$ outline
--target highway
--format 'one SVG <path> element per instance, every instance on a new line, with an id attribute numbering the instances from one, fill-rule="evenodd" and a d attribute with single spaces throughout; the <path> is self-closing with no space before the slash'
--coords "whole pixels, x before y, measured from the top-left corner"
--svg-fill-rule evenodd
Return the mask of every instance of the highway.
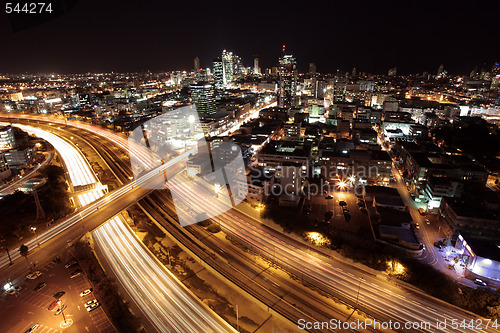
<path id="1" fill-rule="evenodd" d="M 128 293 L 154 326 L 161 332 L 231 332 L 235 330 L 191 293 L 170 272 L 166 271 L 150 252 L 146 250 L 134 236 L 132 231 L 125 227 L 125 222 L 117 215 L 93 233 L 97 243 L 101 248 L 114 272 Z M 96 178 L 87 162 L 79 150 L 54 134 L 32 127 L 21 125 L 15 125 L 50 142 L 61 155 L 67 168 L 71 181 L 81 185 L 97 182 Z M 62 225 L 74 226 L 66 221 L 45 233 L 39 236 L 40 243 L 44 245 L 55 235 L 50 233 Z M 99 197 L 89 196 L 81 203 L 90 204 Z M 140 280 L 143 285 L 139 290 L 136 286 Z M 23 279 L 21 274 L 16 280 Z M 10 276 L 11 281 L 18 282 Z M 144 304 L 147 298 L 148 304 Z M 165 301 L 170 298 L 170 302 Z"/>
<path id="2" fill-rule="evenodd" d="M 69 181 L 72 183 L 73 187 L 99 183 L 88 163 L 79 150 L 70 143 L 59 137 L 49 132 L 34 127 L 18 124 L 13 124 L 13 126 L 17 127 L 24 131 L 43 139 L 52 144 L 64 162 L 66 167 L 65 169 L 69 177 Z M 81 207 L 84 207 L 102 197 L 105 193 L 103 189 L 98 189 L 86 192 L 77 196 Z M 2 125 L 9 125 L 6 123 L 0 123 L 0 127 Z"/>
<path id="3" fill-rule="evenodd" d="M 197 333 L 202 332 L 236 332 L 234 328 L 223 320 L 193 294 L 147 250 L 141 242 L 119 217 L 115 217 L 92 233 L 95 243 L 100 249 L 120 282 L 142 311 L 156 327 L 159 332 Z"/>
<path id="4" fill-rule="evenodd" d="M 428 321 L 433 322 L 437 320 L 470 319 L 479 317 L 428 296 L 412 287 L 400 282 L 396 283 L 388 280 L 386 275 L 376 273 L 365 268 L 342 261 L 335 257 L 326 256 L 315 249 L 264 226 L 235 209 L 221 216 L 220 220 L 224 228 L 235 234 L 239 234 L 242 240 L 267 256 L 272 257 L 302 278 L 309 279 L 322 289 L 336 296 L 347 300 L 352 304 L 358 288 L 360 289 L 359 306 L 363 311 L 382 319 L 391 318 L 398 321 Z M 187 197 L 200 202 L 198 194 L 190 192 L 189 188 L 179 188 Z M 115 135 L 106 131 L 106 138 Z M 457 331 L 472 331 L 467 329 L 461 329 Z M 122 145 L 123 150 L 128 146 Z M 210 212 L 210 207 L 205 208 Z M 116 143 L 120 140 L 112 140 Z"/>

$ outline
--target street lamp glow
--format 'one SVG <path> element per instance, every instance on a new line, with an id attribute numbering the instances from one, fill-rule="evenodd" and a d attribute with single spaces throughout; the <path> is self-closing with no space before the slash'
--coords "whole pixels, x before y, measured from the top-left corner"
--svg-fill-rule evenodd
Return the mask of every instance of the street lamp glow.
<path id="1" fill-rule="evenodd" d="M 338 186 L 342 189 L 346 187 L 346 183 L 344 181 L 340 181 L 338 184 Z"/>

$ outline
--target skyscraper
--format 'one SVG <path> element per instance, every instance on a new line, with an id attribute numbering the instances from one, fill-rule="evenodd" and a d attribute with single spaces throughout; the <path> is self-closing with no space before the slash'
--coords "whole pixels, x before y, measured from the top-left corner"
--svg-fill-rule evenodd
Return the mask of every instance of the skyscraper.
<path id="1" fill-rule="evenodd" d="M 283 54 L 279 61 L 278 73 L 279 77 L 278 96 L 278 106 L 290 108 L 291 107 L 295 107 L 297 103 L 296 93 L 297 87 L 297 70 L 296 59 L 291 55 L 285 55 L 285 48 L 283 45 Z"/>
<path id="2" fill-rule="evenodd" d="M 215 89 L 214 85 L 208 82 L 200 82 L 195 84 L 190 85 L 190 95 L 193 102 L 195 103 L 198 113 L 208 114 L 212 114 L 216 113 L 215 94 Z"/>
<path id="3" fill-rule="evenodd" d="M 195 57 L 194 60 L 194 71 L 197 72 L 200 70 L 200 64 L 199 57 Z"/>
<path id="4" fill-rule="evenodd" d="M 259 66 L 259 60 L 256 56 L 254 59 L 254 63 L 253 72 L 255 75 L 259 75 L 261 71 L 261 70 Z"/>
<path id="5" fill-rule="evenodd" d="M 233 53 L 225 50 L 223 50 L 222 55 L 223 70 L 224 78 L 224 86 L 225 86 L 229 83 L 233 82 L 234 76 L 234 64 Z"/>
<path id="6" fill-rule="evenodd" d="M 224 86 L 224 74 L 223 61 L 219 58 L 217 58 L 213 60 L 213 78 L 216 90 L 217 89 L 222 89 Z"/>

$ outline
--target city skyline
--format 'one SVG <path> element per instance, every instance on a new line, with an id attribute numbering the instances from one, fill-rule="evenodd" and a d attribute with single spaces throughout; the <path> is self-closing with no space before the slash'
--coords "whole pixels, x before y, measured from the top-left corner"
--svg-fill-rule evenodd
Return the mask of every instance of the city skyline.
<path id="1" fill-rule="evenodd" d="M 73 73 L 98 72 L 125 72 L 187 70 L 192 69 L 194 57 L 199 57 L 202 69 L 211 66 L 211 62 L 224 48 L 240 55 L 245 66 L 251 67 L 254 56 L 258 56 L 262 68 L 275 66 L 283 44 L 287 44 L 287 51 L 296 57 L 299 71 L 306 73 L 309 63 L 315 63 L 319 73 L 332 73 L 339 69 L 350 72 L 356 66 L 357 71 L 378 74 L 386 73 L 389 68 L 397 67 L 399 73 L 435 72 L 442 63 L 449 73 L 466 75 L 476 67 L 491 68 L 493 63 L 499 61 L 500 48 L 494 40 L 496 4 L 485 6 L 479 4 L 455 5 L 440 3 L 421 2 L 410 4 L 406 11 L 394 5 L 361 4 L 360 8 L 344 3 L 332 5 L 325 3 L 305 8 L 255 2 L 249 5 L 249 10 L 238 10 L 228 6 L 213 7 L 199 4 L 194 5 L 198 10 L 194 11 L 186 4 L 158 4 L 146 6 L 134 2 L 117 6 L 114 2 L 105 4 L 89 1 L 80 3 L 70 11 L 55 19 L 29 29 L 13 33 L 6 19 L 0 25 L 4 41 L 10 51 L 0 54 L 0 73 L 42 72 Z M 259 21 L 259 16 L 265 16 L 269 21 Z M 477 17 L 479 22 L 474 22 L 471 18 Z M 91 24 L 86 24 L 91 17 Z"/>

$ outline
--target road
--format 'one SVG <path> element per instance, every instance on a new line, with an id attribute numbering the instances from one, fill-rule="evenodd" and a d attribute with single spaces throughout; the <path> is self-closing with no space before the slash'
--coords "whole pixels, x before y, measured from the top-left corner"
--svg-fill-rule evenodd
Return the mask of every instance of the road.
<path id="1" fill-rule="evenodd" d="M 115 217 L 92 233 L 96 245 L 101 249 L 102 255 L 106 258 L 118 280 L 137 304 L 139 308 L 155 326 L 158 332 L 177 332 L 181 333 L 194 332 L 236 332 L 234 328 L 223 320 L 193 294 L 145 248 L 143 244 L 125 224 L 119 218 Z"/>
<path id="2" fill-rule="evenodd" d="M 38 171 L 52 161 L 53 155 L 51 152 L 44 153 L 45 157 L 44 161 L 41 163 L 36 165 L 34 169 L 33 169 L 27 173 L 20 177 L 16 177 L 15 179 L 8 183 L 4 185 L 0 186 L 0 194 L 10 194 L 14 192 L 27 181 L 33 177 Z"/>
<path id="3" fill-rule="evenodd" d="M 221 222 L 225 228 L 236 234 L 240 235 L 241 240 L 278 261 L 302 278 L 311 280 L 314 284 L 334 295 L 346 299 L 353 304 L 358 287 L 360 291 L 359 306 L 366 313 L 373 314 L 377 318 L 385 319 L 390 318 L 396 321 L 428 321 L 479 318 L 474 315 L 424 294 L 412 287 L 399 282 L 399 287 L 382 274 L 375 274 L 370 270 L 357 265 L 353 265 L 333 257 L 329 257 L 310 247 L 294 240 L 282 234 L 269 229 L 240 212 L 233 210 L 221 216 Z M 200 202 L 200 198 L 197 193 L 192 193 L 189 188 L 179 188 L 178 191 L 185 191 L 186 198 L 190 198 L 195 202 Z M 465 328 L 457 331 L 471 331 Z M 108 137 L 114 135 L 107 132 Z M 212 209 L 205 207 L 208 212 Z M 128 149 L 127 145 L 121 148 Z"/>
<path id="4" fill-rule="evenodd" d="M 111 267 L 129 294 L 133 294 L 133 299 L 146 314 L 148 319 L 157 327 L 159 332 L 197 332 L 201 331 L 210 332 L 224 332 L 234 331 L 231 326 L 218 317 L 215 313 L 184 287 L 174 276 L 160 267 L 160 263 L 156 262 L 152 254 L 138 245 L 138 241 L 133 235 L 132 231 L 124 227 L 124 221 L 115 215 L 112 220 L 110 228 L 106 224 L 93 233 L 95 237 L 107 258 Z M 80 185 L 96 182 L 96 178 L 80 151 L 55 135 L 42 130 L 22 125 L 14 125 L 42 137 L 53 145 L 62 157 L 71 180 Z M 66 221 L 47 232 L 39 236 L 39 241 L 44 247 L 35 253 L 39 256 L 47 249 L 55 250 L 49 243 L 53 243 L 54 235 L 51 231 L 67 224 L 76 227 L 80 234 L 85 228 L 85 222 L 77 220 L 73 225 Z M 17 267 L 11 267 L 8 271 L 10 280 L 17 284 L 22 283 L 25 271 L 18 260 Z M 155 309 L 144 307 L 143 303 L 147 288 L 142 288 L 141 293 L 133 292 L 138 290 L 135 284 L 139 281 L 150 287 L 148 296 L 149 304 Z M 165 311 L 161 303 L 165 301 L 165 296 L 172 297 L 171 301 Z M 154 281 L 161 281 L 159 285 L 161 291 L 169 292 L 161 294 L 152 286 Z M 131 260 L 124 261 L 122 257 L 132 255 L 137 261 L 131 266 Z M 82 203 L 89 204 L 99 198 L 89 196 Z M 131 267 L 140 270 L 142 279 L 138 280 Z M 30 260 L 37 264 L 36 256 L 30 255 Z M 13 274 L 14 268 L 17 269 L 18 274 L 15 279 Z M 195 310 L 198 306 L 198 311 L 187 312 L 186 309 Z M 119 245 L 112 243 L 119 239 Z M 107 219 L 98 219 L 99 223 Z M 151 263 L 157 263 L 154 268 Z M 97 227 L 91 224 L 91 228 Z M 15 253 L 11 256 L 15 259 Z M 128 266 L 124 268 L 124 262 Z M 171 324 L 165 327 L 165 323 Z"/>

